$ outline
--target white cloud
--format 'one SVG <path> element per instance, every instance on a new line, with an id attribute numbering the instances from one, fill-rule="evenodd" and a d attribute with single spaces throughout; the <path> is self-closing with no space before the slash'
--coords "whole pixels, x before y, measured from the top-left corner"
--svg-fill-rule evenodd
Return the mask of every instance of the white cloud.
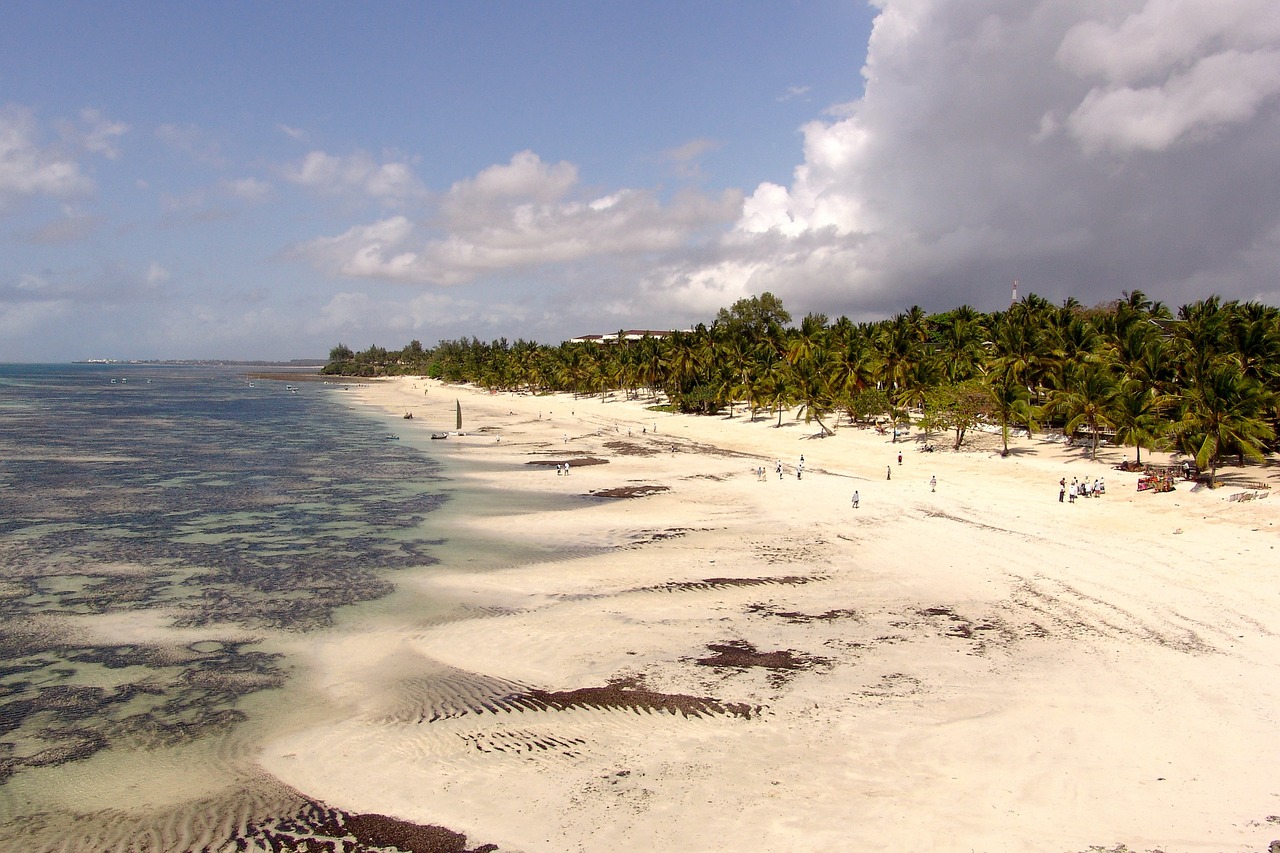
<path id="1" fill-rule="evenodd" d="M 80 114 L 80 125 L 67 121 L 57 122 L 59 131 L 66 140 L 88 152 L 101 155 L 109 159 L 118 159 L 120 152 L 115 142 L 130 129 L 126 123 L 107 120 L 98 109 L 83 109 Z"/>
<path id="2" fill-rule="evenodd" d="M 31 111 L 22 107 L 10 106 L 0 110 L 0 208 L 8 201 L 20 197 L 43 196 L 65 198 L 88 194 L 93 188 L 93 182 L 82 173 L 79 163 L 65 147 L 56 145 L 42 145 L 39 139 L 39 127 Z"/>
<path id="3" fill-rule="evenodd" d="M 514 155 L 509 163 L 490 166 L 471 178 L 454 182 L 442 204 L 444 212 L 454 223 L 483 222 L 495 212 L 499 212 L 513 204 L 552 203 L 562 198 L 578 183 L 578 174 L 575 166 L 567 162 L 552 164 L 544 163 L 534 152 L 526 150 Z"/>
<path id="4" fill-rule="evenodd" d="M 401 215 L 351 229 L 338 236 L 315 239 L 293 251 L 334 274 L 429 284 L 451 285 L 473 281 L 479 276 L 540 266 L 679 249 L 711 226 L 722 226 L 733 219 L 741 203 L 736 192 L 712 198 L 693 193 L 681 193 L 664 206 L 652 192 L 626 189 L 593 198 L 576 196 L 577 169 L 569 163 L 548 164 L 527 150 L 514 156 L 510 162 L 489 167 L 471 178 L 456 182 L 441 201 L 438 217 L 430 230 Z"/>
<path id="5" fill-rule="evenodd" d="M 319 151 L 312 151 L 297 163 L 284 168 L 284 178 L 291 182 L 330 195 L 357 194 L 374 198 L 387 203 L 399 203 L 422 196 L 424 191 L 408 163 L 391 161 L 380 163 L 364 151 L 341 157 Z"/>
<path id="6" fill-rule="evenodd" d="M 413 252 L 397 252 L 398 248 L 404 246 L 414 230 L 413 223 L 404 216 L 396 216 L 367 225 L 356 226 L 338 236 L 319 238 L 294 250 L 297 255 L 307 258 L 322 268 L 343 276 L 357 278 L 366 277 L 395 279 L 404 277 L 401 273 L 417 259 Z"/>

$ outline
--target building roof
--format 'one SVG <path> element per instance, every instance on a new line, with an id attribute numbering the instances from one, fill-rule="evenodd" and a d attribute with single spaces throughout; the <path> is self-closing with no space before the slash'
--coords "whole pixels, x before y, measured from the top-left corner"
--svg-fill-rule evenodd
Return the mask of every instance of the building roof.
<path id="1" fill-rule="evenodd" d="M 612 343 L 617 341 L 619 336 L 628 341 L 640 340 L 646 337 L 661 338 L 674 334 L 672 330 L 654 330 L 632 329 L 606 334 L 594 334 L 582 335 L 571 339 L 572 342 Z"/>

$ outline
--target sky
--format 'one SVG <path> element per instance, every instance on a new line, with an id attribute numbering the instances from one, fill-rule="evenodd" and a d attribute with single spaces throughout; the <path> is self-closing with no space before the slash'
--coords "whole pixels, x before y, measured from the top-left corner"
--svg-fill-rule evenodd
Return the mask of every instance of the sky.
<path id="1" fill-rule="evenodd" d="M 889 317 L 916 304 L 933 313 L 966 303 L 986 312 L 1007 307 L 1011 290 L 1092 305 L 1137 289 L 1173 307 L 1210 295 L 1280 304 L 1280 7 L 1272 0 L 652 0 L 644 3 L 554 2 L 46 2 L 0 6 L 0 361 L 55 362 L 83 359 L 321 359 L 339 342 L 357 349 L 471 337 L 556 343 L 581 334 L 691 327 L 740 299 L 772 291 L 798 320 L 810 311 L 862 321 Z"/>

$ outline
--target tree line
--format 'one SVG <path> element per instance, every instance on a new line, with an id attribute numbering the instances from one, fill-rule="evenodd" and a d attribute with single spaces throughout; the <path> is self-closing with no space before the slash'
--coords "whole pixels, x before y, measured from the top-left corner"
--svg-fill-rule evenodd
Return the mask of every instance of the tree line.
<path id="1" fill-rule="evenodd" d="M 1222 460 L 1262 462 L 1274 450 L 1280 417 L 1280 309 L 1254 302 L 1226 301 L 1216 296 L 1180 307 L 1175 315 L 1163 304 L 1133 290 L 1115 301 L 1088 308 L 1071 298 L 1058 306 L 1032 294 L 1003 311 L 983 313 L 967 305 L 932 315 L 917 306 L 884 321 L 859 323 L 810 312 L 796 327 L 779 299 L 768 292 L 721 309 L 709 325 L 628 341 L 622 332 L 601 342 L 565 342 L 555 346 L 526 341 L 459 339 L 425 349 L 418 340 L 392 352 L 376 346 L 357 353 L 341 343 L 331 351 L 324 373 L 355 376 L 420 375 L 502 391 L 662 397 L 676 411 L 705 414 L 766 413 L 780 425 L 786 411 L 830 434 L 842 420 L 852 425 L 915 423 L 927 431 L 946 432 L 958 450 L 968 430 L 985 423 L 999 426 L 1006 455 L 1010 428 L 1057 428 L 1088 443 L 1094 455 L 1102 437 L 1136 448 L 1139 464 L 1143 449 L 1173 449 L 1193 458 L 1213 485 Z"/>

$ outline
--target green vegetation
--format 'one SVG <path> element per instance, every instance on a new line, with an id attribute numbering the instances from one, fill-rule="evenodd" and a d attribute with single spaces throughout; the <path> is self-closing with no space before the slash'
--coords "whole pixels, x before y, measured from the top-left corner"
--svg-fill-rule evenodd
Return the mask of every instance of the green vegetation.
<path id="1" fill-rule="evenodd" d="M 1055 427 L 1087 443 L 1093 454 L 1104 437 L 1137 449 L 1175 449 L 1193 458 L 1214 482 L 1223 459 L 1260 461 L 1275 448 L 1280 407 L 1280 309 L 1212 298 L 1180 307 L 1176 319 L 1165 306 L 1136 291 L 1089 309 L 1070 299 L 1059 307 L 1033 295 L 1003 311 L 985 314 L 965 305 L 933 316 L 916 307 L 882 322 L 860 323 L 810 313 L 796 328 L 779 300 L 769 292 L 720 310 L 711 325 L 635 341 L 567 342 L 554 347 L 527 341 L 447 340 L 428 350 L 415 340 L 398 352 L 376 347 L 358 353 L 341 344 L 333 349 L 324 373 L 355 376 L 420 375 L 497 390 L 653 399 L 686 413 L 776 417 L 779 427 L 787 410 L 828 434 L 846 424 L 903 423 L 913 415 L 925 429 L 947 432 L 958 449 L 967 431 L 983 423 L 1000 427 L 1007 454 L 1009 428 Z"/>

